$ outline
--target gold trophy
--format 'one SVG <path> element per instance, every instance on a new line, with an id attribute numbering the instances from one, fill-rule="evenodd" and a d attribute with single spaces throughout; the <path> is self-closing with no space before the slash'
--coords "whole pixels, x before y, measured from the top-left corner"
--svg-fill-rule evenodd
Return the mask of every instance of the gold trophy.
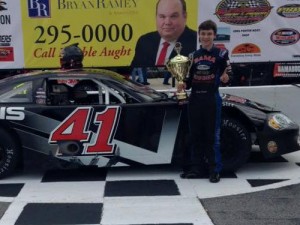
<path id="1" fill-rule="evenodd" d="M 180 42 L 176 42 L 175 46 L 174 48 L 177 53 L 177 55 L 168 61 L 166 64 L 167 69 L 178 82 L 178 84 L 183 84 L 183 83 L 187 76 L 191 67 L 192 63 L 192 59 L 188 57 L 179 54 L 182 48 L 182 46 Z M 179 101 L 185 101 L 187 98 L 187 93 L 183 90 L 180 91 L 176 93 L 177 99 Z"/>

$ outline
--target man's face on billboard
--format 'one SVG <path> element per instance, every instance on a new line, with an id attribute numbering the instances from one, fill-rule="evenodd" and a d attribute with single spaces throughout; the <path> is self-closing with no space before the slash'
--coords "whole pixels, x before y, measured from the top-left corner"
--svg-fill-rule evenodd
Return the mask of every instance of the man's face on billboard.
<path id="1" fill-rule="evenodd" d="M 182 3 L 178 0 L 161 0 L 158 5 L 157 8 L 156 19 L 156 23 L 157 29 L 161 37 L 168 41 L 173 41 L 177 40 L 179 36 L 183 33 L 186 23 L 186 14 L 183 10 Z"/>

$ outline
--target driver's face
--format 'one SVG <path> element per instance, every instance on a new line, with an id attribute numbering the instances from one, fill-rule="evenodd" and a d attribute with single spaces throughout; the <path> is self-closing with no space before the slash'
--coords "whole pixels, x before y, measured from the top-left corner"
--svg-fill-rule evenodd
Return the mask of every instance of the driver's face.
<path id="1" fill-rule="evenodd" d="M 216 35 L 212 29 L 208 30 L 200 30 L 199 35 L 199 40 L 201 44 L 202 47 L 206 49 L 210 49 L 213 46 L 214 40 L 216 37 Z"/>

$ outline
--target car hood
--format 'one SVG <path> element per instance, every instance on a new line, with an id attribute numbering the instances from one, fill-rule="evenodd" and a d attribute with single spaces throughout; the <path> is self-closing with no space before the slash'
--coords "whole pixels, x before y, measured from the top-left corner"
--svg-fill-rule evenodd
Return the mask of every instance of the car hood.
<path id="1" fill-rule="evenodd" d="M 270 107 L 257 102 L 252 101 L 248 99 L 241 97 L 228 94 L 221 94 L 221 96 L 223 100 L 223 104 L 224 106 L 228 106 L 236 108 L 251 120 L 254 124 L 259 125 L 263 125 L 269 114 L 280 112 L 280 111 L 275 110 Z"/>
<path id="2" fill-rule="evenodd" d="M 263 113 L 277 112 L 279 112 L 278 111 L 266 105 L 250 100 L 242 97 L 229 94 L 223 93 L 222 92 L 221 96 L 223 100 L 229 103 L 233 104 L 238 107 L 239 106 L 243 106 L 253 108 L 265 112 Z"/>

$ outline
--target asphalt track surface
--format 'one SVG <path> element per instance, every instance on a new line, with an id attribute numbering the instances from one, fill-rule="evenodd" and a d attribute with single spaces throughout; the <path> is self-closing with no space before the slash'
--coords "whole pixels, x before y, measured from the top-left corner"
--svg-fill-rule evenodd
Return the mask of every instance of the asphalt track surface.
<path id="1" fill-rule="evenodd" d="M 235 173 L 222 174 L 221 183 L 211 184 L 206 177 L 198 179 L 183 179 L 179 178 L 180 168 L 171 166 L 163 166 L 135 168 L 68 168 L 62 169 L 58 167 L 51 161 L 41 162 L 39 157 L 31 158 L 25 168 L 8 178 L 0 180 L 0 225 L 34 225 L 67 224 L 79 225 L 83 224 L 120 225 L 239 225 L 300 225 L 300 151 L 272 160 L 264 160 L 259 153 L 253 152 L 248 163 Z M 165 89 L 157 78 L 151 85 L 158 89 Z"/>

